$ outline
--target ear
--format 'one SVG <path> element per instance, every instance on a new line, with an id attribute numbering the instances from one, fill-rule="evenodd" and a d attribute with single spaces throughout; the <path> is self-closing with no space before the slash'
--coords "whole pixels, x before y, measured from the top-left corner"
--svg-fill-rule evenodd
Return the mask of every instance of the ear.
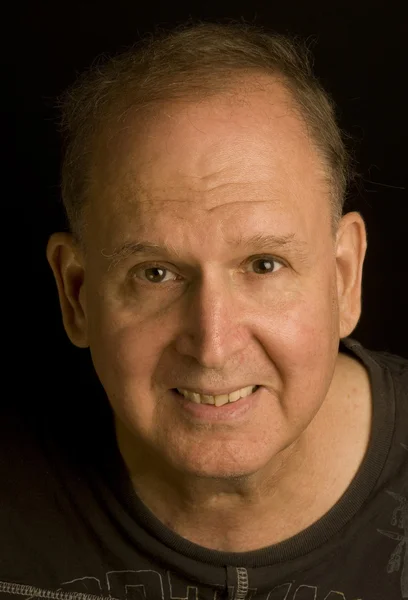
<path id="1" fill-rule="evenodd" d="M 337 286 L 339 313 L 339 325 L 340 339 L 349 336 L 356 327 L 361 315 L 362 277 L 363 266 L 367 245 L 365 222 L 359 212 L 351 212 L 343 216 L 339 224 L 336 239 L 336 258 Z"/>
<path id="2" fill-rule="evenodd" d="M 51 235 L 47 244 L 46 255 L 54 276 L 57 286 L 64 327 L 71 342 L 77 347 L 84 348 L 89 347 L 87 326 L 84 277 L 85 272 L 80 255 L 71 234 L 59 232 Z"/>

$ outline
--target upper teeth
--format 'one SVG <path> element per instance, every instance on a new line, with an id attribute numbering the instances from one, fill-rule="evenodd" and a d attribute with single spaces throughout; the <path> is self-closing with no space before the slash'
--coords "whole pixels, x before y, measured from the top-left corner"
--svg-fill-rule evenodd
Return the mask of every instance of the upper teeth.
<path id="1" fill-rule="evenodd" d="M 178 392 L 188 399 L 196 403 L 212 404 L 218 407 L 223 405 L 229 402 L 235 402 L 241 398 L 245 397 L 249 395 L 256 389 L 257 385 L 252 385 L 233 392 L 229 394 L 226 394 L 214 396 L 208 395 L 204 395 L 179 388 L 176 388 Z"/>

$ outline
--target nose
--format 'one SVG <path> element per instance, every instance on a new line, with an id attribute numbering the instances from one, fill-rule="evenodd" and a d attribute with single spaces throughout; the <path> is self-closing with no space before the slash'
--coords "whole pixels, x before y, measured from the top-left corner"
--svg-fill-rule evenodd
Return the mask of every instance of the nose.
<path id="1" fill-rule="evenodd" d="M 217 274 L 202 280 L 189 291 L 183 315 L 182 329 L 176 340 L 176 349 L 180 354 L 193 357 L 204 367 L 210 369 L 221 369 L 235 355 L 243 351 L 248 345 L 248 335 L 245 325 L 245 311 L 242 298 L 238 296 L 230 282 L 223 281 Z"/>

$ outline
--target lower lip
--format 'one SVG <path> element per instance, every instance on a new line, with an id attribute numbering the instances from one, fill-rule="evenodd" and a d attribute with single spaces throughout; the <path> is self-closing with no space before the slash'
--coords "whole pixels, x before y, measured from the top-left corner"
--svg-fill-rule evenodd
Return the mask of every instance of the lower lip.
<path id="1" fill-rule="evenodd" d="M 229 422 L 238 421 L 244 417 L 249 412 L 255 408 L 259 400 L 263 388 L 261 385 L 257 390 L 248 396 L 244 397 L 233 403 L 228 403 L 219 407 L 209 404 L 197 404 L 187 399 L 174 390 L 169 391 L 185 412 L 196 420 L 208 422 Z"/>

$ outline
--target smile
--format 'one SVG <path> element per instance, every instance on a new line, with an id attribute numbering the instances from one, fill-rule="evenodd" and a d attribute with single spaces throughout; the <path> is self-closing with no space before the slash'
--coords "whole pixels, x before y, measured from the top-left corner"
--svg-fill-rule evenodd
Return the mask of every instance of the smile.
<path id="1" fill-rule="evenodd" d="M 219 407 L 228 403 L 232 403 L 236 402 L 240 399 L 248 396 L 255 392 L 260 386 L 256 385 L 251 385 L 228 394 L 216 395 L 207 395 L 201 394 L 180 388 L 176 388 L 176 392 L 185 398 L 197 404 L 210 404 Z"/>

